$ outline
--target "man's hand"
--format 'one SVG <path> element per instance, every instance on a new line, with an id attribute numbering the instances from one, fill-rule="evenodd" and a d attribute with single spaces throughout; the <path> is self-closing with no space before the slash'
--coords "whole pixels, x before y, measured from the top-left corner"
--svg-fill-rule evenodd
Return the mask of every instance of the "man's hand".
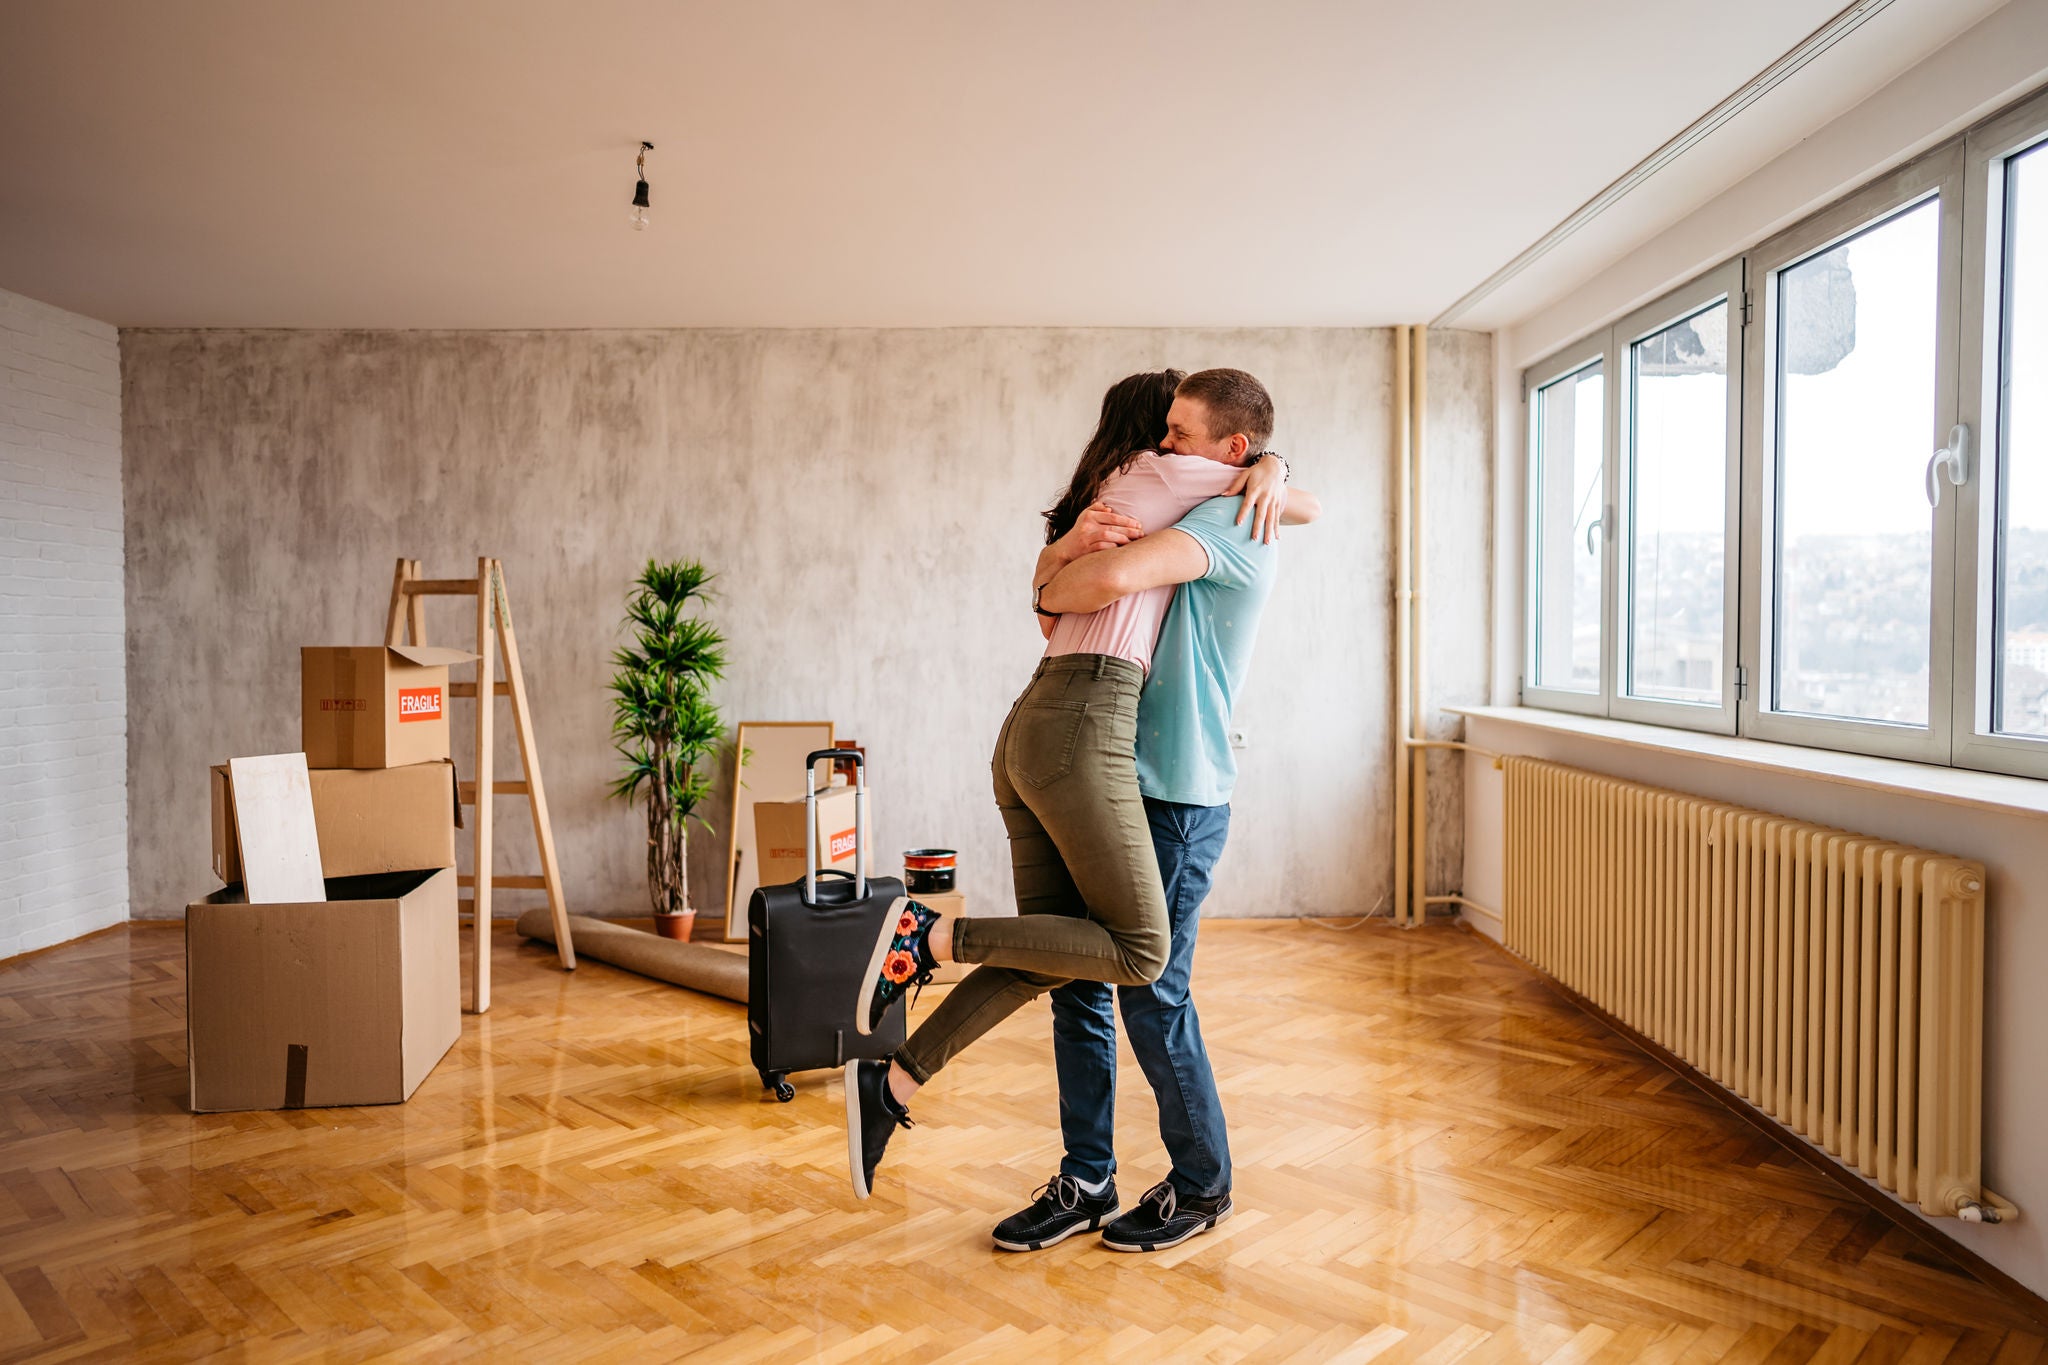
<path id="1" fill-rule="evenodd" d="M 1235 523 L 1242 526 L 1248 517 L 1251 521 L 1251 537 L 1270 544 L 1276 537 L 1288 500 L 1283 458 L 1273 454 L 1242 470 L 1226 490 L 1224 496 L 1242 493 L 1245 500 Z"/>

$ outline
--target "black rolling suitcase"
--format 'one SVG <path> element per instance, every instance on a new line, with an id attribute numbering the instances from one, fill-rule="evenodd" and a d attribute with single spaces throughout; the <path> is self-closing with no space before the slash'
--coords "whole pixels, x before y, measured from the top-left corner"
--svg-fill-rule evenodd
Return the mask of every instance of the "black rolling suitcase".
<path id="1" fill-rule="evenodd" d="M 907 1006 L 897 1000 L 874 1032 L 864 1036 L 854 1028 L 854 1000 L 885 918 L 905 892 L 901 880 L 893 877 L 868 878 L 868 840 L 864 756 L 853 750 L 824 750 L 811 753 L 806 761 L 806 878 L 792 884 L 757 888 L 748 907 L 750 979 L 748 1005 L 751 1057 L 764 1085 L 787 1103 L 796 1093 L 785 1077 L 789 1072 L 842 1067 L 851 1059 L 884 1057 L 905 1041 Z M 815 764 L 827 757 L 855 759 L 856 784 L 855 873 L 817 868 Z"/>

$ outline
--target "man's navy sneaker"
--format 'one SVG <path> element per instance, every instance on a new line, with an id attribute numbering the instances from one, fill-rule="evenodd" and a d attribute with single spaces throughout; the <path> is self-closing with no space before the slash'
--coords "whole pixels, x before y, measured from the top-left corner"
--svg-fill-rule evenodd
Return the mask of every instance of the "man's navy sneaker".
<path id="1" fill-rule="evenodd" d="M 1101 1191 L 1090 1195 L 1074 1177 L 1058 1173 L 1045 1185 L 1039 1188 L 1031 1205 L 999 1223 L 992 1234 L 995 1247 L 1010 1251 L 1033 1251 L 1049 1247 L 1076 1233 L 1096 1230 L 1118 1213 L 1120 1205 L 1113 1179 L 1106 1181 Z"/>
<path id="2" fill-rule="evenodd" d="M 1230 1216 L 1234 1209 L 1228 1192 L 1208 1199 L 1181 1198 L 1169 1179 L 1148 1190 L 1134 1210 L 1110 1223 L 1101 1236 L 1102 1245 L 1114 1251 L 1152 1252 L 1175 1246 L 1211 1229 Z"/>

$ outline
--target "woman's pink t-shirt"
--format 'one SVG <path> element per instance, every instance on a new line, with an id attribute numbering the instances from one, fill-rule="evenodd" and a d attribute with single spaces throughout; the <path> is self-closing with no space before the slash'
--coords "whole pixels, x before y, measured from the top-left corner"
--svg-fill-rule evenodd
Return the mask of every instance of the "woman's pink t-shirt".
<path id="1" fill-rule="evenodd" d="M 1145 452 L 1104 484 L 1097 498 L 1116 511 L 1139 521 L 1148 535 L 1171 527 L 1198 504 L 1225 491 L 1242 472 L 1240 468 L 1200 457 Z M 1129 660 L 1148 670 L 1157 638 L 1176 587 L 1169 584 L 1134 592 L 1092 613 L 1061 615 L 1046 645 L 1045 656 L 1085 653 L 1105 654 Z"/>

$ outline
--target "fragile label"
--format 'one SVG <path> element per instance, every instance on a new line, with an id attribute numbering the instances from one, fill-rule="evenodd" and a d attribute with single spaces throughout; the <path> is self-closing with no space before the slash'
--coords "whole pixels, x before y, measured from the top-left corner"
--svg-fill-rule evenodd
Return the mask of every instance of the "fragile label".
<path id="1" fill-rule="evenodd" d="M 367 700 L 363 698 L 322 698 L 320 702 L 321 712 L 362 712 L 368 709 Z"/>
<path id="2" fill-rule="evenodd" d="M 854 853 L 856 845 L 856 834 L 853 828 L 830 836 L 828 862 L 835 862 Z"/>
<path id="3" fill-rule="evenodd" d="M 442 689 L 438 687 L 400 689 L 398 693 L 399 722 L 403 723 L 438 720 L 442 715 Z"/>

